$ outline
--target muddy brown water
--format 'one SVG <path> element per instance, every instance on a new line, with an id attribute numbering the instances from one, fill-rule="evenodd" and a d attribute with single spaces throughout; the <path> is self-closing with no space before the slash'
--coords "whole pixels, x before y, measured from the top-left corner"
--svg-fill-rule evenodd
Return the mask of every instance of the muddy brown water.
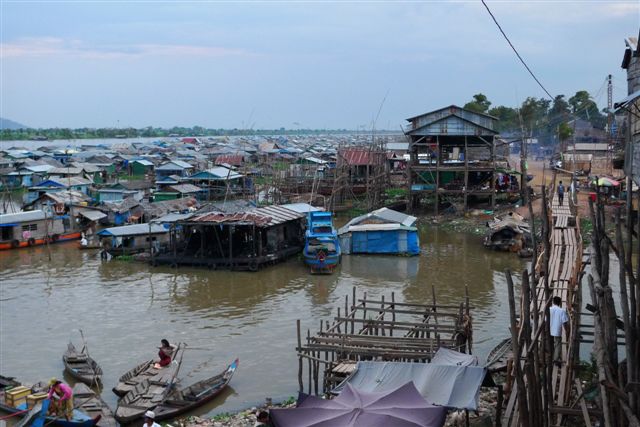
<path id="1" fill-rule="evenodd" d="M 301 319 L 303 328 L 315 333 L 321 319 L 329 320 L 355 286 L 372 297 L 394 293 L 397 301 L 423 303 L 431 301 L 431 286 L 435 286 L 438 303 L 457 304 L 463 301 L 465 285 L 469 288 L 470 300 L 473 307 L 474 351 L 481 359 L 508 333 L 508 306 L 504 270 L 511 269 L 519 281 L 520 272 L 527 264 L 515 255 L 485 250 L 481 237 L 425 227 L 421 229 L 421 256 L 412 258 L 387 256 L 343 256 L 343 263 L 333 275 L 310 275 L 299 257 L 255 273 L 215 271 L 191 268 L 152 267 L 143 263 L 119 261 L 101 261 L 96 251 L 78 250 L 76 242 L 51 245 L 51 262 L 44 246 L 0 253 L 0 373 L 29 383 L 64 375 L 61 357 L 70 338 L 80 343 L 79 327 L 88 339 L 90 353 L 104 369 L 103 398 L 115 408 L 116 396 L 110 391 L 120 375 L 138 363 L 155 357 L 161 338 L 188 343 L 190 348 L 185 355 L 182 370 L 184 385 L 218 373 L 237 356 L 241 363 L 227 391 L 213 402 L 193 413 L 201 415 L 235 410 L 262 403 L 266 396 L 278 400 L 297 394 L 296 319 Z"/>

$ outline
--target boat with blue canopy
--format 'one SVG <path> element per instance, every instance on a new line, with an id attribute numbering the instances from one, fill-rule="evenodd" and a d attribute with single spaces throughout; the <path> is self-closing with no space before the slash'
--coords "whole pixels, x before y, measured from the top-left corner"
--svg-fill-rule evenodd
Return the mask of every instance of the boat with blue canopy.
<path id="1" fill-rule="evenodd" d="M 307 222 L 307 230 L 305 234 L 305 245 L 303 253 L 305 262 L 310 268 L 312 273 L 332 273 L 336 266 L 340 263 L 341 257 L 341 250 L 337 232 L 333 225 L 331 212 L 317 211 L 308 213 Z"/>

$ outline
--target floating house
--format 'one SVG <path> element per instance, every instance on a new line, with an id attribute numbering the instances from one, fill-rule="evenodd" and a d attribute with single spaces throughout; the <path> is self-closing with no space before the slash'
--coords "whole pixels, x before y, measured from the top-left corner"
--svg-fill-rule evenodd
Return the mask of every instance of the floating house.
<path id="1" fill-rule="evenodd" d="M 176 222 L 172 227 L 170 248 L 152 259 L 152 263 L 158 264 L 206 266 L 211 269 L 223 269 L 256 271 L 263 266 L 279 262 L 302 251 L 304 244 L 304 214 L 279 206 L 270 206 L 233 213 L 212 212 L 193 215 L 189 219 Z"/>
<path id="2" fill-rule="evenodd" d="M 418 231 L 414 224 L 418 218 L 386 208 L 381 208 L 370 213 L 355 218 L 339 229 L 340 245 L 344 254 L 386 254 L 419 255 L 420 249 Z"/>
<path id="3" fill-rule="evenodd" d="M 104 229 L 97 233 L 100 239 L 101 246 L 112 256 L 125 255 L 129 255 L 149 250 L 158 250 L 169 242 L 169 231 L 161 224 L 151 223 L 153 224 L 136 224 Z"/>
<path id="4" fill-rule="evenodd" d="M 62 216 L 57 216 L 49 214 L 42 210 L 37 210 L 10 214 L 0 215 L 0 250 L 13 249 L 22 247 L 33 246 L 80 238 L 81 234 L 80 230 L 75 229 L 70 217 L 66 215 Z"/>

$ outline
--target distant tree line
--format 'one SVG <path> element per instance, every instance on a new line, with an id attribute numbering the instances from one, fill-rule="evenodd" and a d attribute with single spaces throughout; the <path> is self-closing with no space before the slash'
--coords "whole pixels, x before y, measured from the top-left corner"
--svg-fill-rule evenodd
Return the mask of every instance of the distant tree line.
<path id="1" fill-rule="evenodd" d="M 345 133 L 351 132 L 345 129 L 287 129 L 283 128 L 275 129 L 211 129 L 198 126 L 191 127 L 175 127 L 171 128 L 147 127 L 139 129 L 133 128 L 79 128 L 75 129 L 65 128 L 33 129 L 29 128 L 21 129 L 1 129 L 0 140 L 25 140 L 90 139 L 151 137 L 149 138 L 183 137 L 236 136 L 246 136 L 263 135 L 267 136 L 280 135 L 311 135 Z"/>
<path id="2" fill-rule="evenodd" d="M 589 121 L 595 128 L 604 129 L 607 123 L 607 117 L 598 108 L 596 103 L 587 91 L 581 90 L 567 100 L 564 95 L 557 95 L 553 101 L 543 98 L 527 97 L 520 107 L 496 106 L 491 108 L 492 104 L 484 94 L 480 93 L 474 95 L 471 101 L 465 104 L 464 108 L 477 112 L 491 115 L 498 118 L 497 130 L 503 134 L 514 133 L 538 138 L 542 144 L 549 145 L 556 141 L 568 139 L 572 133 L 572 128 L 567 124 L 575 118 L 583 119 Z"/>

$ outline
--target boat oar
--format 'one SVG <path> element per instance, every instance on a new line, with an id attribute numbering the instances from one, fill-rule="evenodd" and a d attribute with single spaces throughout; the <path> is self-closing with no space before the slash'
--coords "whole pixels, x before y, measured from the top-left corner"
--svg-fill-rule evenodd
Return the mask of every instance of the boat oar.
<path id="1" fill-rule="evenodd" d="M 168 384 L 164 391 L 163 391 L 161 403 L 163 403 L 167 399 L 170 394 L 171 389 L 173 388 L 174 382 L 179 372 L 183 358 L 184 354 L 184 351 L 187 345 L 183 343 L 179 343 L 181 344 L 178 344 L 178 350 L 176 351 L 180 351 L 182 345 L 183 347 L 184 345 L 180 354 L 180 361 L 178 362 L 178 366 L 175 371 L 174 374 Z"/>

